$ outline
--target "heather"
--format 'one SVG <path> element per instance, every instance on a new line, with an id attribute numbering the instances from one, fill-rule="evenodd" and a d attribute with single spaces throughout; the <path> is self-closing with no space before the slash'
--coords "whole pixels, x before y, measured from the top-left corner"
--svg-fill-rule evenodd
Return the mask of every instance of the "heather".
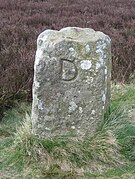
<path id="1" fill-rule="evenodd" d="M 36 48 L 36 41 L 38 34 L 47 29 L 60 29 L 67 26 L 89 27 L 98 30 L 99 30 L 109 35 L 112 40 L 112 80 L 124 82 L 128 82 L 135 69 L 135 58 L 134 54 L 135 48 L 135 27 L 134 29 L 135 21 L 135 0 L 103 0 L 76 0 L 30 0 L 0 0 L 0 74 L 0 100 L 1 112 L 5 107 L 10 107 L 13 103 L 14 100 L 31 100 L 31 90 L 33 78 L 33 67 Z"/>

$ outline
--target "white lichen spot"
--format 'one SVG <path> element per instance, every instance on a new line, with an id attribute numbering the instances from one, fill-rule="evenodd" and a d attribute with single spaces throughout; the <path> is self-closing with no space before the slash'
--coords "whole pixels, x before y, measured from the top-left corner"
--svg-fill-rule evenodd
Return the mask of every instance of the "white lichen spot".
<path id="1" fill-rule="evenodd" d="M 61 95 L 61 93 L 57 93 L 57 94 L 58 99 Z"/>
<path id="2" fill-rule="evenodd" d="M 80 65 L 82 69 L 87 70 L 91 68 L 92 64 L 90 60 L 84 60 L 80 62 L 82 64 Z"/>
<path id="3" fill-rule="evenodd" d="M 103 111 L 105 107 L 103 105 L 102 109 L 103 107 Z"/>
<path id="4" fill-rule="evenodd" d="M 38 84 L 41 84 L 37 81 L 35 81 L 34 86 L 35 88 L 39 88 L 41 86 Z"/>
<path id="5" fill-rule="evenodd" d="M 50 81 L 50 78 L 46 78 L 46 81 Z"/>
<path id="6" fill-rule="evenodd" d="M 39 110 L 43 110 L 43 104 L 41 100 L 39 100 L 38 103 L 38 108 Z"/>
<path id="7" fill-rule="evenodd" d="M 96 52 L 97 53 L 101 56 L 99 57 L 102 57 L 103 59 L 104 55 L 104 51 L 101 49 L 97 49 Z"/>
<path id="8" fill-rule="evenodd" d="M 76 54 L 76 52 L 74 48 L 70 47 L 69 49 L 70 55 L 75 56 Z"/>
<path id="9" fill-rule="evenodd" d="M 97 62 L 96 65 L 96 70 L 98 70 L 101 66 L 101 64 Z"/>
<path id="10" fill-rule="evenodd" d="M 43 52 L 42 50 L 38 49 L 36 52 L 36 58 L 34 66 L 34 70 L 36 67 L 37 66 L 38 66 L 42 56 Z"/>
<path id="11" fill-rule="evenodd" d="M 90 51 L 91 50 L 89 45 L 87 44 L 85 48 L 86 49 L 86 53 L 89 53 Z"/>
<path id="12" fill-rule="evenodd" d="M 105 95 L 107 92 L 107 85 L 105 89 Z"/>
<path id="13" fill-rule="evenodd" d="M 74 52 L 75 51 L 74 48 L 70 47 L 69 50 L 69 51 Z"/>
<path id="14" fill-rule="evenodd" d="M 107 66 L 105 69 L 105 75 L 107 75 Z"/>
<path id="15" fill-rule="evenodd" d="M 72 129 L 75 129 L 75 126 L 71 126 Z"/>
<path id="16" fill-rule="evenodd" d="M 93 77 L 87 76 L 86 79 L 87 77 L 86 82 L 89 84 L 91 84 L 93 81 L 94 80 Z"/>
<path id="17" fill-rule="evenodd" d="M 102 66 L 104 64 L 104 60 L 101 56 L 99 59 L 99 61 L 101 64 Z"/>
<path id="18" fill-rule="evenodd" d="M 106 44 L 105 39 L 101 39 L 103 40 L 97 42 L 97 48 L 101 49 L 105 49 L 107 45 L 107 42 Z"/>
<path id="19" fill-rule="evenodd" d="M 102 100 L 105 104 L 106 99 L 106 95 L 104 93 L 102 96 Z"/>
<path id="20" fill-rule="evenodd" d="M 82 107 L 79 107 L 79 113 L 83 113 L 83 111 Z"/>
<path id="21" fill-rule="evenodd" d="M 45 127 L 45 131 L 46 130 L 50 131 L 51 129 L 47 127 Z"/>
<path id="22" fill-rule="evenodd" d="M 99 56 L 99 63 L 100 61 L 101 65 L 104 65 L 104 59 L 106 58 L 106 54 L 105 54 L 104 50 L 106 47 L 106 43 L 100 42 L 98 42 L 97 45 L 96 52 Z"/>
<path id="23" fill-rule="evenodd" d="M 93 116 L 95 114 L 95 110 L 92 110 L 91 113 Z"/>
<path id="24" fill-rule="evenodd" d="M 107 56 L 108 55 L 104 54 L 104 58 L 107 58 Z"/>
<path id="25" fill-rule="evenodd" d="M 38 49 L 36 52 L 36 57 L 42 58 L 41 57 L 43 53 L 43 50 L 42 49 Z"/>
<path id="26" fill-rule="evenodd" d="M 94 78 L 92 77 L 90 77 L 91 84 L 93 82 Z"/>
<path id="27" fill-rule="evenodd" d="M 69 113 L 74 112 L 78 106 L 76 104 L 74 101 L 71 101 L 69 104 Z"/>

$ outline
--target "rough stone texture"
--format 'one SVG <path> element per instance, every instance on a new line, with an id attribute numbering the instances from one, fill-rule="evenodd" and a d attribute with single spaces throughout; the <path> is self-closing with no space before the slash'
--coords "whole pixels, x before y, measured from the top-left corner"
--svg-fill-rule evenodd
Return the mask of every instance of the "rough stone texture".
<path id="1" fill-rule="evenodd" d="M 68 27 L 60 30 L 61 31 L 51 30 L 47 30 L 40 34 L 37 41 L 37 49 L 34 70 L 33 98 L 32 117 L 32 124 L 33 132 L 38 135 L 49 137 L 49 136 L 66 135 L 82 136 L 90 134 L 91 135 L 96 129 L 99 123 L 102 119 L 110 98 L 110 83 L 111 61 L 111 41 L 109 37 L 103 33 L 98 31 L 96 33 L 93 29 L 72 27 Z"/>

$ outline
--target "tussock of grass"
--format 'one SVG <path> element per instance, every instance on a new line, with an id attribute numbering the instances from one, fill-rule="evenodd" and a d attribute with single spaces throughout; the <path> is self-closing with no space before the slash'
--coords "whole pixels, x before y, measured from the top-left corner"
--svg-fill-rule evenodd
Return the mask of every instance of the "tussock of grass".
<path id="1" fill-rule="evenodd" d="M 111 130 L 114 131 L 115 134 L 118 129 L 119 131 L 119 129 L 124 127 L 128 125 L 126 124 L 130 124 L 135 125 L 135 123 L 133 123 L 133 122 L 129 120 L 129 112 L 132 108 L 132 106 L 124 103 L 122 103 L 117 107 L 114 108 L 116 109 L 113 109 L 110 113 L 104 120 L 100 127 L 107 130 Z"/>
<path id="2" fill-rule="evenodd" d="M 4 154 L 4 158 L 8 159 L 7 161 L 9 165 L 16 167 L 21 173 L 26 173 L 25 177 L 36 178 L 44 178 L 49 179 L 54 178 L 58 179 L 71 178 L 92 178 L 92 176 L 108 176 L 119 175 L 130 172 L 133 176 L 134 168 L 132 165 L 132 173 L 129 169 L 135 160 L 135 124 L 130 115 L 129 114 L 132 110 L 134 108 L 135 90 L 130 87 L 126 87 L 121 94 L 120 89 L 115 92 L 113 96 L 109 112 L 105 116 L 105 117 L 97 131 L 93 136 L 87 136 L 82 139 L 71 138 L 63 136 L 59 137 L 55 137 L 46 139 L 40 138 L 32 134 L 31 125 L 31 121 L 30 114 L 26 114 L 24 118 L 24 111 L 22 116 L 20 115 L 21 121 L 21 125 L 16 129 L 13 137 L 14 141 L 12 144 L 8 145 L 9 147 Z M 4 143 L 1 148 L 3 150 Z M 114 171 L 118 170 L 118 172 Z"/>
<path id="3" fill-rule="evenodd" d="M 33 135 L 31 131 L 31 120 L 28 114 L 24 120 L 24 121 L 15 134 L 15 138 L 14 143 L 10 151 L 10 162 L 18 165 L 18 168 L 23 169 L 25 165 L 32 165 L 36 166 L 45 177 L 49 177 L 50 175 L 60 177 L 64 177 L 69 175 L 73 177 L 80 176 L 84 176 L 85 171 L 102 173 L 106 168 L 110 168 L 114 166 L 119 166 L 124 164 L 124 163 L 120 154 L 120 147 L 117 143 L 116 138 L 110 130 L 102 132 L 97 132 L 94 136 L 85 138 L 81 140 L 72 138 L 61 137 L 57 137 L 49 139 L 41 139 Z"/>
<path id="4" fill-rule="evenodd" d="M 16 133 L 16 127 L 20 125 L 24 118 L 26 113 L 30 114 L 31 110 L 31 105 L 28 103 L 20 103 L 22 104 L 16 103 L 16 107 L 5 112 L 4 117 L 3 117 L 1 122 L 0 123 L 0 137 L 3 136 L 9 136 L 14 134 L 15 131 Z"/>

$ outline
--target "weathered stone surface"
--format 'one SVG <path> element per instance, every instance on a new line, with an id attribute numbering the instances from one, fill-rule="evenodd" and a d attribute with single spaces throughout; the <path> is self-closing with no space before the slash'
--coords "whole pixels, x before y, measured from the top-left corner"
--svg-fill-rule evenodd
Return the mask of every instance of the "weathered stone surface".
<path id="1" fill-rule="evenodd" d="M 40 34 L 37 41 L 37 49 L 34 70 L 33 98 L 32 117 L 32 127 L 35 134 L 48 137 L 48 136 L 65 135 L 72 134 L 76 136 L 82 136 L 93 133 L 96 129 L 99 123 L 103 119 L 103 115 L 109 101 L 110 95 L 110 82 L 111 60 L 111 51 L 110 38 L 101 32 L 86 28 L 68 27 L 60 30 L 61 31 L 51 30 L 47 30 Z"/>

